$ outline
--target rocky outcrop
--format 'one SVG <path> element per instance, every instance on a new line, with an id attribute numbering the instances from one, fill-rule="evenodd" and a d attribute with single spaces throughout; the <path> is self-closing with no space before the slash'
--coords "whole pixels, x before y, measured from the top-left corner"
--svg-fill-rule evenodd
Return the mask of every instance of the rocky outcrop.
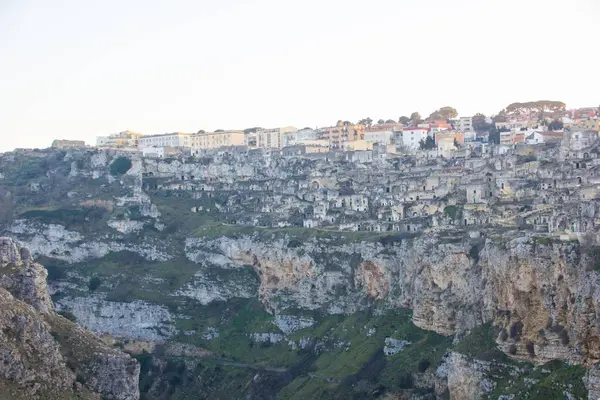
<path id="1" fill-rule="evenodd" d="M 600 272 L 591 270 L 588 256 L 578 243 L 538 244 L 524 237 L 509 242 L 504 247 L 487 244 L 482 253 L 481 267 L 486 280 L 484 301 L 487 309 L 496 313 L 494 320 L 495 325 L 504 328 L 498 339 L 501 349 L 513 357 L 541 363 L 556 359 L 568 360 L 577 363 L 594 363 L 600 361 Z"/>
<path id="2" fill-rule="evenodd" d="M 79 324 L 97 334 L 109 334 L 115 337 L 123 337 L 148 340 L 160 340 L 168 338 L 175 333 L 174 328 L 168 323 L 173 319 L 166 307 L 150 304 L 142 301 L 122 302 L 107 301 L 97 294 L 87 297 L 66 297 L 57 301 L 57 309 L 71 312 L 75 315 Z"/>
<path id="3" fill-rule="evenodd" d="M 447 335 L 467 330 L 487 322 L 492 322 L 502 330 L 498 338 L 499 348 L 512 357 L 540 364 L 555 359 L 588 364 L 600 361 L 600 272 L 589 268 L 592 262 L 577 242 L 554 242 L 539 244 L 534 238 L 520 237 L 503 241 L 472 239 L 450 243 L 435 235 L 424 235 L 417 238 L 384 245 L 379 243 L 353 243 L 334 245 L 314 239 L 307 241 L 300 246 L 292 246 L 284 239 L 266 242 L 250 238 L 187 239 L 186 254 L 191 261 L 207 263 L 228 269 L 252 266 L 260 278 L 259 296 L 266 308 L 277 314 L 284 313 L 285 308 L 296 307 L 311 310 L 319 309 L 329 313 L 351 313 L 367 307 L 376 300 L 382 300 L 389 307 L 413 308 L 413 322 L 419 327 Z"/>
<path id="4" fill-rule="evenodd" d="M 53 307 L 47 288 L 46 280 L 47 276 L 47 271 L 39 264 L 33 262 L 29 250 L 25 248 L 19 248 L 13 240 L 6 238 L 0 238 L 0 287 L 9 291 L 19 299 L 31 305 L 38 310 L 46 313 L 52 311 Z"/>
<path id="5" fill-rule="evenodd" d="M 74 397 L 76 392 L 79 398 L 90 399 L 137 400 L 139 396 L 138 384 L 139 364 L 128 355 L 106 346 L 94 335 L 54 312 L 45 281 L 47 274 L 42 266 L 32 262 L 29 251 L 18 246 L 11 238 L 0 238 L 0 397 L 19 399 L 48 399 Z"/>
<path id="6" fill-rule="evenodd" d="M 586 383 L 586 387 L 588 391 L 588 400 L 595 400 L 600 399 L 600 365 L 593 366 L 595 367 L 590 368 L 585 379 Z"/>
<path id="7" fill-rule="evenodd" d="M 451 400 L 466 400 L 481 399 L 485 395 L 493 390 L 493 382 L 487 376 L 491 369 L 491 363 L 474 360 L 470 360 L 463 355 L 452 351 L 445 359 L 443 364 L 438 368 L 437 375 L 447 378 L 447 385 Z"/>
<path id="8" fill-rule="evenodd" d="M 34 398 L 41 398 L 45 395 L 53 395 L 72 390 L 76 378 L 74 373 L 65 366 L 65 360 L 51 334 L 51 328 L 34 308 L 15 298 L 6 290 L 0 288 L 0 380 L 7 380 Z"/>
<path id="9" fill-rule="evenodd" d="M 109 240 L 105 237 L 96 239 L 84 237 L 81 233 L 68 230 L 63 225 L 32 222 L 23 219 L 14 221 L 7 231 L 17 237 L 20 244 L 31 250 L 33 257 L 44 256 L 72 263 L 80 262 L 92 258 L 101 258 L 112 252 L 127 251 L 134 252 L 149 260 L 164 261 L 172 258 L 169 254 L 159 249 L 160 245 L 153 243 L 134 243 L 127 244 L 114 240 Z"/>

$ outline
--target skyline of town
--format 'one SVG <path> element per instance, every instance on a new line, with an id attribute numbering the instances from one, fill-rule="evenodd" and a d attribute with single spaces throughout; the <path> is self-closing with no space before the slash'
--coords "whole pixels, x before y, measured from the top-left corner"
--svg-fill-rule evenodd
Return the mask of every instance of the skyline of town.
<path id="1" fill-rule="evenodd" d="M 257 126 L 242 128 L 241 129 L 219 128 L 212 130 L 200 129 L 189 132 L 178 130 L 172 130 L 164 132 L 141 132 L 135 129 L 126 129 L 111 133 L 107 133 L 91 137 L 88 133 L 85 138 L 75 137 L 53 137 L 50 142 L 57 140 L 64 140 L 83 141 L 87 145 L 96 145 L 98 137 L 114 135 L 125 132 L 133 132 L 142 136 L 158 136 L 172 134 L 187 134 L 192 135 L 197 133 L 212 132 L 217 132 L 244 131 L 260 129 L 277 129 L 258 125 Z M 417 111 L 407 114 L 395 119 L 391 118 L 386 119 L 364 118 L 358 119 L 354 122 L 340 119 L 338 123 L 362 125 L 366 128 L 376 130 L 378 125 L 386 124 L 384 125 L 394 124 L 409 127 L 419 125 L 410 119 L 416 112 L 421 119 L 421 122 L 435 122 L 436 118 L 430 118 L 440 109 L 436 109 L 428 116 Z M 597 119 L 600 112 L 600 107 L 587 107 L 569 108 L 565 103 L 558 101 L 539 100 L 534 102 L 524 103 L 511 103 L 511 105 L 516 104 L 520 104 L 541 103 L 545 102 L 552 103 L 558 103 L 562 105 L 561 115 L 566 117 L 575 118 L 578 110 L 596 110 L 595 116 L 589 117 Z M 314 126 L 300 124 L 293 126 L 293 129 L 300 131 L 308 129 L 312 129 L 316 131 L 336 125 L 334 123 Z M 439 108 L 442 109 L 446 108 L 454 110 L 456 114 L 451 118 L 445 118 L 446 122 L 457 122 L 461 119 L 473 117 L 461 115 L 456 109 L 449 106 Z M 477 113 L 473 115 L 484 114 L 490 123 L 494 118 L 504 113 L 507 108 L 503 108 L 498 112 L 489 114 Z M 21 148 L 40 148 L 49 147 L 50 143 L 48 146 L 40 145 Z M 0 147 L 0 152 L 11 151 L 13 148 L 4 148 Z M 454 129 L 464 131 L 462 128 L 456 128 L 453 123 L 450 127 Z M 519 120 L 528 119 L 523 115 L 516 118 Z M 369 120 L 368 125 L 365 125 L 367 120 Z M 515 118 L 514 112 L 512 118 Z M 291 127 L 293 125 L 284 125 Z"/>

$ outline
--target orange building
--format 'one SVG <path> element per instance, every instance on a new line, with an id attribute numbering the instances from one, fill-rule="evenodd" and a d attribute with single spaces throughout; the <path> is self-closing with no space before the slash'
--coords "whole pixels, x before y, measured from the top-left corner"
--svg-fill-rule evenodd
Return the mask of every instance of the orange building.
<path id="1" fill-rule="evenodd" d="M 327 140 L 331 149 L 343 149 L 345 142 L 353 142 L 359 140 L 364 140 L 364 135 L 365 127 L 361 125 L 339 123 L 335 126 L 320 129 L 321 139 Z"/>

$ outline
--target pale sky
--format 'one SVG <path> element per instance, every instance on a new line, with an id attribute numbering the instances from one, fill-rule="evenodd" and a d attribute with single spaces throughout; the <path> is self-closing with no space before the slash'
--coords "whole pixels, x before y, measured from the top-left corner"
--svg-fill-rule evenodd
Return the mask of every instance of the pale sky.
<path id="1" fill-rule="evenodd" d="M 255 126 L 320 126 L 333 124 L 339 119 L 355 121 L 366 117 L 392 119 L 418 111 L 425 116 L 441 106 L 454 106 L 463 117 L 478 112 L 493 114 L 514 101 L 561 100 L 569 107 L 598 106 L 600 102 L 598 31 L 600 0 L 217 0 L 163 1 L 147 0 L 0 0 L 0 152 L 19 147 L 48 147 L 54 138 L 79 139 L 94 144 L 96 135 L 105 135 L 129 129 L 147 134 L 222 129 L 242 129 Z"/>

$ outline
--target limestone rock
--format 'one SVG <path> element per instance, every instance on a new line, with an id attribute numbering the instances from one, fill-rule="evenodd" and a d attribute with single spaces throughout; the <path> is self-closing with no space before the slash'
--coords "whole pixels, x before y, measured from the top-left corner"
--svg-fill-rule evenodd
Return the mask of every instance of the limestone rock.
<path id="1" fill-rule="evenodd" d="M 71 397 L 75 390 L 82 399 L 139 400 L 138 378 L 140 365 L 128 355 L 104 345 L 101 340 L 89 332 L 55 313 L 46 282 L 47 272 L 41 265 L 32 262 L 29 251 L 19 247 L 11 238 L 0 238 L 0 398 L 8 397 L 16 399 L 50 399 Z"/>

